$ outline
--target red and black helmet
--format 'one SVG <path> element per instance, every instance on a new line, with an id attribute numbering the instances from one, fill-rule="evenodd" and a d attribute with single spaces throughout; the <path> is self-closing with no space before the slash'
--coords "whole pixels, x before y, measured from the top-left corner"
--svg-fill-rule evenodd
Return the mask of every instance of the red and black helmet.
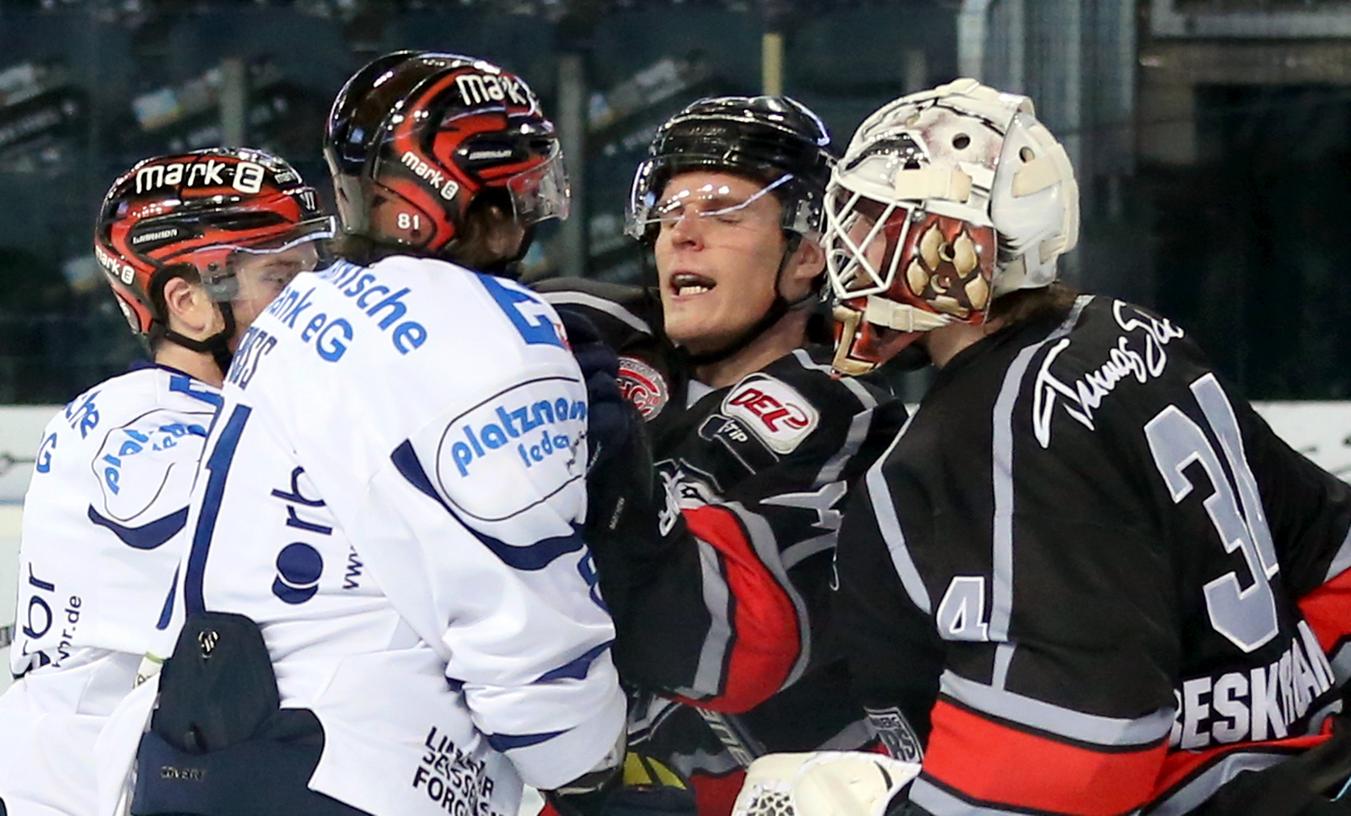
<path id="1" fill-rule="evenodd" d="M 484 60 L 454 54 L 404 51 L 377 58 L 349 79 L 334 102 L 326 128 L 325 155 L 334 178 L 342 232 L 367 238 L 377 244 L 406 247 L 428 256 L 440 255 L 461 232 L 470 205 L 485 191 L 501 190 L 503 206 L 511 206 L 516 222 L 524 227 L 549 218 L 567 216 L 569 192 L 559 144 L 552 121 L 545 117 L 533 92 L 520 77 Z"/>
<path id="2" fill-rule="evenodd" d="M 145 338 L 168 330 L 160 292 L 167 279 L 193 269 L 214 300 L 229 302 L 234 283 L 231 259 L 238 252 L 269 252 L 332 236 L 332 219 L 321 212 L 317 195 L 288 163 L 261 150 L 214 148 L 144 159 L 116 180 L 104 198 L 94 237 L 95 254 L 133 331 Z"/>

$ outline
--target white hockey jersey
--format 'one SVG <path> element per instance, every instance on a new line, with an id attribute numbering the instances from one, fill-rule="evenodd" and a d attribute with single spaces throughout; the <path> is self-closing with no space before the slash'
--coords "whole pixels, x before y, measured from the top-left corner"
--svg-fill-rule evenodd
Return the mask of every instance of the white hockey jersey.
<path id="1" fill-rule="evenodd" d="M 131 691 L 138 662 L 153 640 L 173 575 L 186 548 L 185 521 L 192 478 L 220 397 L 215 388 L 163 367 L 148 367 L 110 379 L 76 398 L 45 427 L 24 509 L 15 636 L 9 667 L 18 680 L 0 700 L 0 795 L 10 814 L 92 814 L 94 805 L 94 743 L 110 712 Z"/>
<path id="2" fill-rule="evenodd" d="M 283 707 L 312 709 L 324 727 L 325 748 L 309 787 L 368 812 L 380 814 L 515 814 L 523 783 L 555 788 L 594 768 L 614 746 L 624 726 L 624 702 L 609 654 L 613 631 L 580 530 L 586 512 L 586 391 L 556 315 L 542 300 L 511 282 L 435 261 L 393 256 L 368 268 L 345 263 L 296 279 L 245 334 L 224 388 L 225 402 L 203 458 L 188 523 L 194 534 L 179 586 L 178 615 L 204 610 L 245 614 L 259 624 L 274 664 Z"/>

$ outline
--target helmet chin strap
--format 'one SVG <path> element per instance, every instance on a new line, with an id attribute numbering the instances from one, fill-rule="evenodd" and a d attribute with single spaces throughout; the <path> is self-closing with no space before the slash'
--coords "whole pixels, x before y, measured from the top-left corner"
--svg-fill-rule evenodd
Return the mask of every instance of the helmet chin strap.
<path id="1" fill-rule="evenodd" d="M 813 300 L 817 294 L 815 290 L 808 291 L 805 295 L 790 302 L 780 292 L 781 278 L 789 259 L 799 246 L 802 239 L 801 235 L 793 233 L 789 238 L 775 274 L 774 285 L 774 299 L 764 314 L 754 323 L 729 343 L 721 348 L 706 352 L 694 353 L 686 352 L 686 358 L 690 364 L 697 366 L 718 363 L 742 351 L 791 311 Z"/>
<path id="2" fill-rule="evenodd" d="M 222 377 L 226 377 L 234 355 L 227 345 L 236 331 L 236 322 L 230 302 L 222 302 L 217 305 L 225 323 L 222 331 L 203 339 L 193 339 L 166 327 L 163 334 L 164 339 L 196 352 L 210 354 L 221 373 Z"/>

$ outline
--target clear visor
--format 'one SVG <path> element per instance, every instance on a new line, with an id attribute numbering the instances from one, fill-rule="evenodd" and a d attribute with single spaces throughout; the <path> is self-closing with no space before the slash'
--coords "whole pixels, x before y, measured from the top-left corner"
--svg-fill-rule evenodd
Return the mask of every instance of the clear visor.
<path id="1" fill-rule="evenodd" d="M 506 185 L 511 197 L 515 219 L 523 227 L 553 218 L 565 221 L 570 211 L 570 187 L 560 147 L 555 143 L 547 160 L 534 168 L 515 175 L 508 179 Z"/>
<path id="2" fill-rule="evenodd" d="M 197 268 L 206 291 L 214 301 L 233 301 L 254 290 L 279 291 L 299 274 L 313 271 L 327 261 L 327 241 L 334 236 L 334 220 L 330 217 L 321 217 L 302 222 L 283 234 L 256 241 L 220 244 L 193 250 L 188 257 Z"/>
<path id="3" fill-rule="evenodd" d="M 717 229 L 762 228 L 766 225 L 779 226 L 781 218 L 777 201 L 772 192 L 795 178 L 792 174 L 786 174 L 748 196 L 736 192 L 727 184 L 711 183 L 695 186 L 666 185 L 661 201 L 656 200 L 655 194 L 648 194 L 647 201 L 631 201 L 626 230 L 631 236 L 641 238 L 653 227 L 673 227 L 685 218 L 692 218 Z"/>

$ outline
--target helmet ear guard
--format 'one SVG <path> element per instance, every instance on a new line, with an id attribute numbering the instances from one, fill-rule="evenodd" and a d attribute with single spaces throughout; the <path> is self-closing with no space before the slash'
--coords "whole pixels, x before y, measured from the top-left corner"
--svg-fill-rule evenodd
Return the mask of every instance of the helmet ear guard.
<path id="1" fill-rule="evenodd" d="M 1078 229 L 1077 184 L 1064 149 L 1035 117 L 1031 101 L 1022 96 L 1000 93 L 967 78 L 905 97 L 883 106 L 863 122 L 833 173 L 826 195 L 824 240 L 827 251 L 827 272 L 837 304 L 838 371 L 858 374 L 887 360 L 925 332 L 956 322 L 983 324 L 993 298 L 1019 289 L 1045 287 L 1056 279 L 1056 258 L 1076 245 Z M 874 336 L 878 330 L 887 335 L 887 343 Z"/>

